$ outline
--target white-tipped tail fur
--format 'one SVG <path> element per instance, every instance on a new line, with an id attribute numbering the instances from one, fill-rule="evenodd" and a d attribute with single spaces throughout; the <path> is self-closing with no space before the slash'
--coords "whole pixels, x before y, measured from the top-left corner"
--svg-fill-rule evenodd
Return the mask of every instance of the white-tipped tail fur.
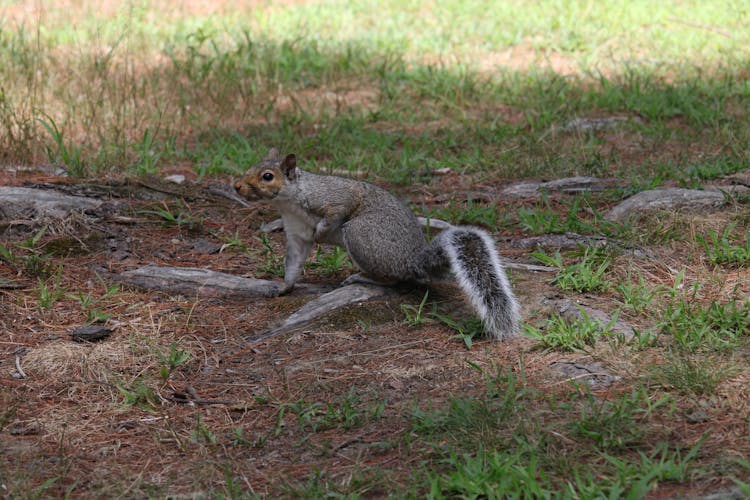
<path id="1" fill-rule="evenodd" d="M 489 234 L 479 229 L 471 227 L 454 227 L 444 231 L 437 237 L 435 242 L 445 253 L 459 286 L 468 298 L 482 322 L 488 335 L 497 340 L 501 340 L 517 333 L 520 309 L 502 265 L 493 240 Z"/>

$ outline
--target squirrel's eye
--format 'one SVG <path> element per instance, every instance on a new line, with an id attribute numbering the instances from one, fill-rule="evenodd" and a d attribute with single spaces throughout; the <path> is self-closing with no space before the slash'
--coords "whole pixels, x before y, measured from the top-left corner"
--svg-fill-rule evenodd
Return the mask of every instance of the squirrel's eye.
<path id="1" fill-rule="evenodd" d="M 262 179 L 266 181 L 271 181 L 274 179 L 274 175 L 270 172 L 266 172 L 262 175 Z"/>

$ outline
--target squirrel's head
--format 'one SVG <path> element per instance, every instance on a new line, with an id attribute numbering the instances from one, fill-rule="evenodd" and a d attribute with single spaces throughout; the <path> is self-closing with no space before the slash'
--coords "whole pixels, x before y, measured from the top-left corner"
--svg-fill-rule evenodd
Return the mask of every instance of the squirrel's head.
<path id="1" fill-rule="evenodd" d="M 296 157 L 293 153 L 281 159 L 277 150 L 273 147 L 266 158 L 249 169 L 241 179 L 235 183 L 234 187 L 241 196 L 249 200 L 272 199 L 276 197 L 283 186 L 297 178 Z"/>

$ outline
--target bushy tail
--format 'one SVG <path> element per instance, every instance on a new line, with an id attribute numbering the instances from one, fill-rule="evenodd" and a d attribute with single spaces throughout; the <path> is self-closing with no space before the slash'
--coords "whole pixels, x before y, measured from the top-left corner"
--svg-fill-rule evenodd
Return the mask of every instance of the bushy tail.
<path id="1" fill-rule="evenodd" d="M 511 336 L 517 331 L 520 314 L 520 309 L 502 265 L 493 240 L 487 232 L 471 227 L 453 227 L 445 230 L 433 240 L 432 247 L 434 251 L 441 249 L 447 258 L 450 268 L 456 277 L 459 286 L 468 298 L 482 322 L 488 335 L 498 340 Z"/>

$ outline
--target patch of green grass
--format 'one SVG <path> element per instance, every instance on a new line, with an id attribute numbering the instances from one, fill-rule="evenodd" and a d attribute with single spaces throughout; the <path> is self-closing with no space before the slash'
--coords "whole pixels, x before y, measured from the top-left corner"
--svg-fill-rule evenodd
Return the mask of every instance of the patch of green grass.
<path id="1" fill-rule="evenodd" d="M 433 311 L 430 316 L 447 326 L 456 333 L 454 337 L 459 339 L 463 342 L 467 349 L 471 350 L 474 338 L 479 338 L 485 335 L 484 328 L 481 321 L 477 318 L 470 318 L 463 320 L 458 320 L 446 315 L 441 314 L 437 311 Z"/>
<path id="2" fill-rule="evenodd" d="M 290 413 L 296 415 L 298 425 L 303 429 L 313 432 L 319 432 L 334 428 L 340 428 L 344 430 L 348 430 L 359 427 L 372 420 L 380 417 L 385 407 L 384 403 L 377 403 L 368 407 L 364 406 L 360 397 L 355 390 L 351 389 L 345 395 L 333 402 L 329 403 L 301 400 L 284 404 L 284 413 Z"/>
<path id="3" fill-rule="evenodd" d="M 626 280 L 622 280 L 615 286 L 615 290 L 620 293 L 621 297 L 620 301 L 623 306 L 635 312 L 651 308 L 654 306 L 657 300 L 665 291 L 660 286 L 650 287 L 641 274 L 639 272 L 637 284 L 629 272 Z"/>
<path id="4" fill-rule="evenodd" d="M 650 418 L 658 408 L 667 407 L 671 400 L 668 396 L 652 401 L 644 387 L 636 387 L 629 393 L 625 393 L 615 400 L 609 400 L 597 397 L 589 391 L 586 395 L 579 419 L 570 423 L 573 430 L 580 436 L 591 440 L 599 450 L 620 450 L 633 447 L 638 444 L 642 444 L 648 433 L 648 428 L 644 423 Z"/>
<path id="5" fill-rule="evenodd" d="M 145 411 L 153 413 L 159 405 L 159 398 L 153 388 L 139 378 L 131 383 L 116 383 L 115 385 L 123 398 L 123 404 L 126 406 L 131 406 L 139 408 Z"/>
<path id="6" fill-rule="evenodd" d="M 704 249 L 709 260 L 713 265 L 736 266 L 743 266 L 750 263 L 750 232 L 745 232 L 745 240 L 738 245 L 733 243 L 731 236 L 736 227 L 736 223 L 732 223 L 719 235 L 716 231 L 710 230 L 706 238 L 700 235 L 695 236 L 697 240 Z"/>
<path id="7" fill-rule="evenodd" d="M 558 234 L 569 233 L 617 235 L 626 230 L 618 224 L 604 218 L 587 197 L 577 196 L 564 209 L 552 207 L 547 197 L 543 197 L 542 201 L 532 208 L 521 208 L 518 212 L 519 224 L 524 231 L 530 234 Z M 560 211 L 566 211 L 566 216 L 562 216 Z"/>
<path id="8" fill-rule="evenodd" d="M 429 217 L 440 219 L 456 224 L 464 224 L 484 227 L 490 230 L 496 230 L 500 217 L 497 206 L 493 204 L 480 203 L 474 202 L 471 198 L 467 198 L 466 203 L 457 203 L 451 200 L 447 206 L 434 209 L 430 211 Z"/>
<path id="9" fill-rule="evenodd" d="M 261 232 L 260 235 L 256 238 L 260 243 L 262 248 L 257 251 L 263 259 L 263 261 L 260 267 L 261 272 L 277 277 L 284 277 L 284 257 L 273 247 L 269 234 Z"/>
<path id="10" fill-rule="evenodd" d="M 339 247 L 327 247 L 329 248 L 318 247 L 313 260 L 306 263 L 307 267 L 319 269 L 325 274 L 330 276 L 351 268 L 352 266 L 347 254 L 346 250 Z"/>
<path id="11" fill-rule="evenodd" d="M 166 226 L 175 226 L 181 229 L 185 228 L 189 231 L 196 231 L 203 227 L 203 219 L 193 216 L 190 212 L 189 208 L 185 206 L 181 201 L 175 207 L 171 207 L 164 203 L 162 208 L 158 208 L 151 210 L 141 210 L 139 213 L 143 214 L 154 215 L 160 218 Z"/>
<path id="12" fill-rule="evenodd" d="M 62 266 L 59 266 L 54 278 L 51 278 L 52 283 L 45 282 L 38 278 L 38 285 L 36 294 L 39 307 L 43 309 L 49 309 L 62 298 L 66 295 L 67 292 L 61 284 L 62 276 Z"/>
<path id="13" fill-rule="evenodd" d="M 199 444 L 214 446 L 218 443 L 218 438 L 205 422 L 200 414 L 196 413 L 196 420 L 195 427 L 191 436 L 190 441 L 194 444 L 198 445 Z"/>
<path id="14" fill-rule="evenodd" d="M 699 396 L 697 397 L 715 395 L 717 386 L 731 376 L 737 370 L 730 364 L 707 357 L 703 354 L 697 355 L 678 351 L 668 353 L 663 363 L 652 368 L 650 374 L 650 378 L 662 386 L 676 391 L 681 394 Z"/>
<path id="15" fill-rule="evenodd" d="M 725 303 L 713 301 L 704 306 L 693 297 L 676 297 L 671 300 L 667 300 L 661 309 L 661 319 L 658 324 L 661 333 L 672 336 L 679 347 L 691 351 L 707 349 L 714 350 L 727 350 L 732 349 L 745 342 L 750 331 L 750 302 L 741 303 L 736 301 Z"/>
<path id="16" fill-rule="evenodd" d="M 529 457 L 525 452 L 511 450 L 487 450 L 483 448 L 474 454 L 464 454 L 460 456 L 454 453 L 441 461 L 442 472 L 428 472 L 429 493 L 427 498 L 495 498 L 500 491 L 505 498 L 548 498 L 553 495 L 548 477 L 538 464 L 533 454 Z"/>
<path id="17" fill-rule="evenodd" d="M 47 152 L 50 160 L 54 163 L 64 165 L 69 175 L 79 177 L 84 175 L 86 171 L 81 158 L 81 152 L 79 146 L 67 144 L 62 131 L 58 127 L 54 120 L 46 114 L 44 118 L 37 118 L 37 120 L 44 128 L 48 133 L 55 145 L 56 149 L 48 148 Z"/>
<path id="18" fill-rule="evenodd" d="M 529 5 L 453 2 L 426 11 L 397 1 L 376 5 L 364 0 L 342 7 L 333 1 L 284 6 L 254 6 L 205 17 L 186 15 L 164 22 L 163 7 L 153 2 L 125 6 L 106 16 L 80 6 L 47 12 L 43 18 L 6 26 L 0 37 L 0 145 L 16 161 L 33 161 L 48 154 L 84 173 L 128 168 L 137 173 L 150 172 L 169 161 L 191 161 L 202 175 L 237 174 L 275 145 L 311 159 L 309 165 L 363 169 L 395 182 L 412 182 L 423 172 L 446 166 L 458 172 L 504 177 L 625 173 L 650 178 L 652 165 L 607 148 L 606 130 L 549 137 L 550 128 L 579 117 L 605 115 L 640 117 L 619 127 L 628 135 L 687 144 L 709 132 L 713 143 L 727 148 L 709 162 L 688 157 L 688 179 L 710 178 L 744 164 L 748 130 L 737 110 L 745 109 L 749 95 L 746 81 L 732 72 L 747 59 L 746 11 L 735 7 L 684 6 L 672 0 L 657 8 L 637 1 L 620 17 L 621 7 L 610 1 L 588 7 L 547 1 Z M 495 60 L 515 51 L 531 64 L 513 68 L 496 68 Z M 546 67 L 551 53 L 572 70 L 573 76 L 555 74 Z M 678 18 L 680 12 L 709 26 L 722 26 L 732 37 Z M 632 36 L 654 31 L 657 36 Z M 702 72 L 703 66 L 722 70 Z"/>
<path id="19" fill-rule="evenodd" d="M 605 325 L 587 315 L 584 310 L 580 309 L 581 317 L 572 320 L 556 314 L 549 318 L 538 328 L 526 323 L 522 331 L 524 335 L 538 341 L 547 348 L 565 351 L 582 351 L 594 346 L 600 338 L 612 338 L 614 334 L 612 329 L 617 319 L 617 313 L 613 316 L 609 323 Z"/>
<path id="20" fill-rule="evenodd" d="M 401 304 L 401 309 L 405 316 L 404 322 L 410 327 L 418 327 L 432 320 L 431 314 L 425 310 L 429 293 L 429 289 L 424 295 L 418 306 L 416 306 L 409 304 Z"/>
<path id="21" fill-rule="evenodd" d="M 583 255 L 578 262 L 568 265 L 564 264 L 562 255 L 558 252 L 551 256 L 541 251 L 533 252 L 532 256 L 542 263 L 559 269 L 557 273 L 551 282 L 564 291 L 569 291 L 581 293 L 605 292 L 611 287 L 611 283 L 604 275 L 611 264 L 611 257 L 602 249 L 588 247 L 583 250 Z"/>
<path id="22" fill-rule="evenodd" d="M 468 450 L 474 447 L 489 446 L 500 446 L 508 440 L 513 433 L 523 433 L 526 426 L 533 424 L 524 420 L 527 409 L 526 403 L 533 397 L 533 391 L 525 386 L 523 375 L 516 375 L 510 371 L 504 372 L 499 370 L 496 375 L 485 374 L 486 386 L 484 394 L 478 397 L 459 396 L 450 398 L 445 408 L 436 408 L 431 405 L 425 409 L 417 407 L 413 410 L 411 417 L 411 434 L 424 437 L 430 440 L 445 441 L 461 449 Z M 475 369 L 482 371 L 478 366 L 472 365 Z"/>

